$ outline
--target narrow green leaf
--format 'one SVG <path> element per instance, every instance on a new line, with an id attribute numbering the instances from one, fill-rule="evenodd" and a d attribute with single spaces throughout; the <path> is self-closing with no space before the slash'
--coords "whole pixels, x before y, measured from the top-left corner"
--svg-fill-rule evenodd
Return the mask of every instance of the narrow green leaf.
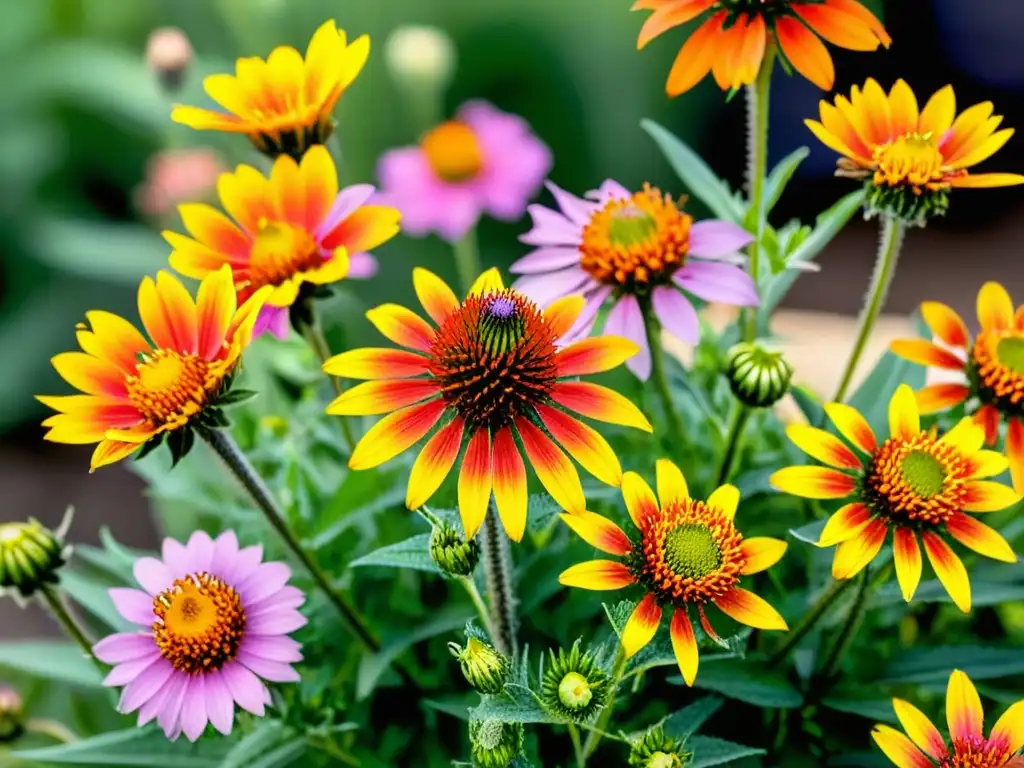
<path id="1" fill-rule="evenodd" d="M 1006 583 L 992 582 L 971 578 L 971 601 L 974 608 L 1013 603 L 1024 603 L 1024 583 Z M 940 602 L 953 604 L 945 588 L 936 580 L 926 580 L 921 582 L 914 595 L 914 603 Z M 902 604 L 904 601 L 899 586 L 894 580 L 880 586 L 873 595 L 871 605 L 877 607 Z"/>
<path id="2" fill-rule="evenodd" d="M 726 697 L 762 707 L 784 709 L 799 707 L 803 701 L 802 695 L 782 673 L 768 669 L 753 660 L 723 660 L 712 663 L 702 663 L 693 687 L 716 692 Z"/>
<path id="3" fill-rule="evenodd" d="M 686 748 L 692 751 L 694 756 L 693 761 L 689 764 L 689 768 L 709 768 L 730 763 L 746 757 L 751 757 L 765 754 L 765 750 L 742 745 L 716 738 L 704 736 L 695 736 L 687 741 Z"/>
<path id="4" fill-rule="evenodd" d="M 265 754 L 260 758 L 249 763 L 246 768 L 280 768 L 292 765 L 294 760 L 302 755 L 307 749 L 307 744 L 303 736 L 297 736 L 290 741 Z"/>
<path id="5" fill-rule="evenodd" d="M 101 687 L 102 677 L 99 672 L 85 656 L 80 648 L 71 642 L 34 640 L 30 642 L 8 642 L 0 643 L 0 667 L 7 667 L 40 678 L 65 683 L 93 687 Z"/>
<path id="6" fill-rule="evenodd" d="M 826 522 L 825 520 L 817 520 L 794 529 L 789 529 L 789 534 L 795 538 L 806 543 L 814 545 L 819 541 Z"/>
<path id="7" fill-rule="evenodd" d="M 73 569 L 65 569 L 61 574 L 60 584 L 62 589 L 79 605 L 110 628 L 116 631 L 129 631 L 133 626 L 118 613 L 109 595 L 107 586 Z"/>
<path id="8" fill-rule="evenodd" d="M 224 758 L 219 768 L 248 768 L 250 762 L 257 756 L 266 752 L 279 741 L 284 731 L 284 726 L 282 722 L 277 720 L 263 720 L 258 723 L 255 728 L 236 744 Z"/>
<path id="9" fill-rule="evenodd" d="M 805 417 L 810 425 L 815 426 L 821 426 L 825 420 L 825 412 L 821 400 L 816 396 L 806 387 L 802 385 L 798 385 L 791 388 L 790 392 L 798 407 Z"/>
<path id="10" fill-rule="evenodd" d="M 959 645 L 909 649 L 895 655 L 878 675 L 886 683 L 940 683 L 944 685 L 953 669 L 960 669 L 974 681 L 1003 678 L 1024 673 L 1024 657 L 1019 648 Z"/>
<path id="11" fill-rule="evenodd" d="M 403 541 L 380 548 L 350 562 L 348 567 L 383 566 L 401 568 L 407 568 L 437 573 L 441 573 L 431 558 L 429 550 L 431 534 L 425 533 L 416 535 Z"/>
<path id="12" fill-rule="evenodd" d="M 664 730 L 672 737 L 684 739 L 698 731 L 705 722 L 709 719 L 722 707 L 725 702 L 723 698 L 713 695 L 709 695 L 700 698 L 669 716 L 664 723 Z"/>
<path id="13" fill-rule="evenodd" d="M 786 187 L 800 165 L 809 154 L 809 149 L 805 147 L 799 147 L 781 160 L 771 171 L 766 181 L 764 192 L 766 213 L 771 211 L 780 198 Z"/>
<path id="14" fill-rule="evenodd" d="M 128 766 L 134 768 L 217 768 L 227 749 L 226 742 L 205 742 L 194 744 L 184 740 L 170 742 L 161 731 L 155 728 L 134 728 L 107 733 L 66 744 L 19 751 L 14 753 L 14 757 L 51 764 L 69 765 Z M 257 768 L 253 762 L 248 768 Z"/>
<path id="15" fill-rule="evenodd" d="M 891 698 L 880 698 L 875 690 L 869 689 L 840 689 L 833 690 L 832 695 L 822 698 L 822 704 L 826 707 L 841 712 L 856 715 L 875 722 L 892 723 L 897 722 Z"/>

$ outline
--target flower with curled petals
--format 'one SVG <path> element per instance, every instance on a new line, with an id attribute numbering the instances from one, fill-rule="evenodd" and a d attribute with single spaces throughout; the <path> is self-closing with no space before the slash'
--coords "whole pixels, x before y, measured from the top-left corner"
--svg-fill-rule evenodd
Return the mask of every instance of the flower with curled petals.
<path id="1" fill-rule="evenodd" d="M 984 736 L 984 714 L 977 690 L 966 674 L 955 669 L 949 678 L 946 696 L 946 713 L 949 736 L 948 742 L 924 713 L 909 702 L 893 698 L 893 707 L 905 734 L 887 725 L 877 724 L 871 733 L 875 743 L 898 768 L 1024 768 L 1024 758 L 1020 755 L 1024 742 L 1024 699 L 1011 705 L 995 723 L 988 736 Z"/>
<path id="2" fill-rule="evenodd" d="M 733 485 L 722 485 L 703 502 L 691 498 L 683 475 L 675 464 L 663 459 L 656 463 L 657 495 L 637 473 L 626 472 L 622 482 L 623 499 L 636 530 L 631 536 L 612 521 L 592 512 L 560 517 L 589 544 L 622 560 L 593 560 L 572 566 L 558 577 L 563 585 L 593 590 L 612 590 L 636 584 L 646 593 L 624 626 L 620 638 L 627 659 L 633 656 L 653 639 L 665 610 L 671 610 L 670 635 L 675 655 L 685 682 L 692 687 L 698 671 L 698 647 L 689 610 L 695 609 L 706 635 L 718 641 L 705 609 L 708 602 L 739 623 L 764 630 L 786 630 L 786 621 L 764 599 L 738 586 L 740 577 L 764 571 L 780 560 L 788 546 L 784 541 L 762 537 L 745 539 L 734 524 L 740 493 Z"/>
<path id="3" fill-rule="evenodd" d="M 337 355 L 323 365 L 331 376 L 371 380 L 347 390 L 327 407 L 328 413 L 346 416 L 388 414 L 366 433 L 349 458 L 352 469 L 369 469 L 390 460 L 432 432 L 413 465 L 406 500 L 408 508 L 417 509 L 431 498 L 462 454 L 458 483 L 458 503 L 467 539 L 475 535 L 483 521 L 493 491 L 497 511 L 510 538 L 519 542 L 525 529 L 527 510 L 527 476 L 521 450 L 554 500 L 566 511 L 583 513 L 585 502 L 579 476 L 565 451 L 600 481 L 617 486 L 622 476 L 619 461 L 605 439 L 575 415 L 652 431 L 650 424 L 635 405 L 615 391 L 590 383 L 566 380 L 613 369 L 638 351 L 636 345 L 624 338 L 608 336 L 559 345 L 583 309 L 582 297 L 566 297 L 543 310 L 519 292 L 505 288 L 496 268 L 482 274 L 461 303 L 446 283 L 428 271 L 417 267 L 413 274 L 414 289 L 432 323 L 406 308 L 389 303 L 370 310 L 366 316 L 386 338 L 406 349 L 357 349 Z"/>
<path id="4" fill-rule="evenodd" d="M 924 302 L 921 307 L 922 315 L 938 343 L 920 339 L 903 339 L 892 342 L 891 351 L 912 362 L 963 375 L 961 382 L 951 381 L 927 386 L 915 393 L 921 413 L 934 413 L 965 402 L 974 419 L 984 427 L 987 445 L 993 445 L 998 441 L 1000 423 L 1005 421 L 1007 428 L 1005 447 L 1014 489 L 1024 494 L 1024 305 L 1015 309 L 1009 294 L 1000 283 L 987 282 L 977 296 L 977 314 L 981 331 L 972 340 L 965 322 L 955 310 L 938 302 Z"/>
<path id="5" fill-rule="evenodd" d="M 824 409 L 840 434 L 855 448 L 827 431 L 805 425 L 792 425 L 786 430 L 790 439 L 807 454 L 829 466 L 792 466 L 775 472 L 770 480 L 775 489 L 811 499 L 842 499 L 848 502 L 831 516 L 821 534 L 818 546 L 837 546 L 831 573 L 836 580 L 848 579 L 867 567 L 883 546 L 891 529 L 897 578 L 905 600 L 910 603 L 920 581 L 922 566 L 919 538 L 935 573 L 955 604 L 966 613 L 972 604 L 968 571 L 946 540 L 951 538 L 979 554 L 1004 562 L 1016 562 L 1016 555 L 1000 533 L 967 514 L 1002 510 L 1020 499 L 1008 486 L 982 479 L 1000 474 L 1008 467 L 1003 455 L 983 449 L 984 430 L 967 417 L 940 438 L 936 428 L 922 430 L 914 392 L 905 384 L 898 387 L 889 404 L 890 438 L 879 444 L 867 421 L 851 405 L 828 403 Z"/>
<path id="6" fill-rule="evenodd" d="M 775 40 L 788 65 L 826 92 L 832 89 L 835 75 L 832 58 L 819 37 L 845 49 L 874 52 L 880 44 L 889 47 L 891 39 L 879 20 L 857 0 L 636 0 L 631 10 L 653 10 L 640 31 L 638 48 L 671 29 L 698 18 L 704 19 L 681 48 L 669 75 L 666 87 L 669 96 L 676 96 L 692 88 L 710 72 L 721 90 L 732 90 L 753 83 L 762 66 L 769 40 Z"/>
<path id="7" fill-rule="evenodd" d="M 231 734 L 235 705 L 262 717 L 271 697 L 264 682 L 297 682 L 300 678 L 291 665 L 302 660 L 299 643 L 287 636 L 308 622 L 297 609 L 306 601 L 303 592 L 287 584 L 292 572 L 284 563 L 262 561 L 262 546 L 240 548 L 235 533 L 227 530 L 214 541 L 204 532 L 193 533 L 186 545 L 165 538 L 161 558 L 144 557 L 134 562 L 134 575 L 142 589 L 114 588 L 109 593 L 120 615 L 140 629 L 108 636 L 93 647 L 96 658 L 113 667 L 103 685 L 123 688 L 118 708 L 123 714 L 138 711 L 139 727 L 155 719 L 168 738 L 175 741 L 182 732 L 192 742 L 200 737 L 210 722 L 220 734 Z"/>

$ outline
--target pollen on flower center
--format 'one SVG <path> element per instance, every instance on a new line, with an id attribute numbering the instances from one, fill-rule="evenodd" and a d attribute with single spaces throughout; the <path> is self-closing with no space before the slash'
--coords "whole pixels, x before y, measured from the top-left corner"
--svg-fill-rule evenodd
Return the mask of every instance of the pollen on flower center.
<path id="1" fill-rule="evenodd" d="M 919 434 L 909 440 L 898 438 L 889 439 L 876 451 L 863 480 L 866 498 L 872 507 L 895 522 L 919 525 L 941 525 L 966 504 L 966 482 L 963 478 L 970 474 L 959 450 L 951 444 L 939 442 L 934 429 Z"/>
<path id="2" fill-rule="evenodd" d="M 997 356 L 1000 362 L 1014 373 L 1024 375 L 1024 338 L 1016 337 L 1007 337 L 1000 340 L 997 345 Z"/>
<path id="3" fill-rule="evenodd" d="M 593 214 L 583 231 L 580 245 L 581 267 L 599 281 L 633 293 L 645 294 L 654 286 L 667 283 L 675 272 L 684 265 L 689 246 L 692 217 L 680 211 L 669 195 L 664 195 L 657 189 L 645 184 L 644 189 L 628 199 L 613 199 Z"/>
<path id="4" fill-rule="evenodd" d="M 918 195 L 924 190 L 934 191 L 949 186 L 942 179 L 947 175 L 943 170 L 943 157 L 931 134 L 910 133 L 900 137 L 890 143 L 876 147 L 873 153 L 873 157 L 876 167 L 874 178 L 874 185 L 901 186 L 910 186 Z"/>
<path id="5" fill-rule="evenodd" d="M 980 333 L 973 347 L 968 371 L 975 384 L 978 395 L 983 403 L 994 405 L 1005 413 L 1013 415 L 1024 415 L 1024 335 L 1014 331 L 991 331 Z"/>
<path id="6" fill-rule="evenodd" d="M 721 564 L 721 552 L 710 532 L 705 526 L 693 524 L 684 524 L 668 532 L 665 538 L 665 562 L 674 573 L 687 578 L 698 579 L 716 570 Z"/>
<path id="7" fill-rule="evenodd" d="M 581 709 L 588 706 L 593 697 L 593 692 L 587 679 L 582 675 L 576 672 L 570 672 L 563 677 L 558 687 L 558 695 L 562 704 L 571 709 Z"/>
<path id="8" fill-rule="evenodd" d="M 544 402 L 555 383 L 557 372 L 555 361 L 555 335 L 535 303 L 514 291 L 506 290 L 481 296 L 469 296 L 457 310 L 451 312 L 439 330 L 432 345 L 430 371 L 440 382 L 443 397 L 472 428 L 488 426 L 496 430 L 513 420 L 516 416 L 530 412 L 533 405 Z"/>
<path id="9" fill-rule="evenodd" d="M 217 670 L 236 657 L 245 631 L 246 617 L 241 598 L 233 587 L 203 571 L 175 581 L 172 587 L 154 598 L 154 612 L 159 619 L 153 625 L 154 636 L 162 655 L 179 671 L 191 674 Z"/>
<path id="10" fill-rule="evenodd" d="M 323 263 L 324 257 L 318 245 L 309 232 L 304 229 L 287 223 L 262 220 L 250 251 L 249 284 L 253 290 L 266 285 L 278 286 L 302 272 L 314 269 Z"/>
<path id="11" fill-rule="evenodd" d="M 942 491 L 946 478 L 946 472 L 944 466 L 932 455 L 923 451 L 912 451 L 902 460 L 901 469 L 904 481 L 918 494 L 925 499 L 933 497 Z"/>
<path id="12" fill-rule="evenodd" d="M 421 146 L 432 169 L 442 180 L 452 183 L 464 182 L 476 177 L 483 168 L 483 157 L 478 138 L 472 128 L 460 121 L 448 121 L 434 128 L 422 139 Z"/>
<path id="13" fill-rule="evenodd" d="M 128 394 L 132 402 L 150 423 L 159 424 L 183 421 L 196 414 L 208 400 L 213 365 L 195 355 L 184 355 L 169 349 L 158 349 L 146 356 L 137 366 L 137 375 L 127 377 L 125 383 Z"/>
<path id="14" fill-rule="evenodd" d="M 971 737 L 964 739 L 954 739 L 952 753 L 942 759 L 939 764 L 939 768 L 1002 768 L 1012 755 L 1005 745 L 991 742 L 981 737 Z"/>

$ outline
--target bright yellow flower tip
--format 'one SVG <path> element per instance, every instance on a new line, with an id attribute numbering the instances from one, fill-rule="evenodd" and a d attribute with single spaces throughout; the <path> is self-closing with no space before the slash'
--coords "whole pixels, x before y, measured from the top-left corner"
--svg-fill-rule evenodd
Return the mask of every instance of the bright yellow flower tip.
<path id="1" fill-rule="evenodd" d="M 237 59 L 235 75 L 219 74 L 208 76 L 204 81 L 205 91 L 227 112 L 213 111 L 191 106 L 175 106 L 171 115 L 172 120 L 200 130 L 215 130 L 246 134 L 258 149 L 273 156 L 283 153 L 298 157 L 312 144 L 321 144 L 330 136 L 335 124 L 332 113 L 338 100 L 362 69 L 369 54 L 370 42 L 366 34 L 347 44 L 345 31 L 336 29 L 335 20 L 329 20 L 318 29 L 310 41 L 304 57 L 291 46 L 279 46 L 264 60 L 256 56 Z"/>
<path id="2" fill-rule="evenodd" d="M 492 494 L 505 529 L 518 542 L 524 534 L 527 514 L 527 478 L 525 457 L 550 495 L 570 514 L 585 515 L 585 500 L 575 461 L 600 481 L 617 486 L 624 479 L 618 459 L 605 439 L 575 415 L 650 431 L 650 424 L 633 403 L 605 387 L 566 379 L 613 369 L 639 350 L 631 341 L 613 336 L 591 338 L 562 347 L 560 340 L 571 328 L 585 305 L 581 297 L 564 297 L 543 310 L 517 291 L 506 288 L 496 268 L 482 273 L 462 302 L 441 278 L 419 267 L 413 273 L 414 288 L 428 318 L 393 303 L 371 309 L 366 316 L 385 337 L 406 350 L 380 348 L 348 351 L 325 362 L 324 370 L 335 376 L 369 380 L 348 390 L 327 407 L 328 413 L 343 415 L 386 414 L 357 444 L 349 461 L 353 469 L 368 469 L 387 461 L 428 437 L 413 465 L 405 503 L 412 509 L 423 505 L 433 496 L 461 457 L 457 488 L 459 507 L 466 536 L 473 537 L 482 525 Z"/>
<path id="3" fill-rule="evenodd" d="M 189 237 L 169 230 L 162 233 L 173 249 L 168 263 L 181 274 L 198 279 L 229 265 L 240 303 L 266 285 L 272 288 L 267 302 L 270 307 L 285 308 L 296 302 L 304 288 L 333 283 L 348 277 L 368 277 L 376 271 L 376 262 L 370 251 L 398 234 L 400 214 L 395 208 L 366 204 L 375 191 L 372 185 L 355 185 L 339 191 L 337 169 L 328 151 L 322 146 L 311 147 L 298 163 L 286 154 L 277 158 L 268 176 L 245 164 L 219 177 L 218 190 L 221 202 L 229 217 L 207 204 L 193 203 L 178 207 Z"/>
<path id="4" fill-rule="evenodd" d="M 872 733 L 873 739 L 886 756 L 899 768 L 932 768 L 936 766 L 969 766 L 973 768 L 1017 768 L 1024 763 L 1020 753 L 1024 743 L 1024 700 L 1016 702 L 999 718 L 986 739 L 983 729 L 983 710 L 978 692 L 966 674 L 955 669 L 949 678 L 946 697 L 946 717 L 949 736 L 948 743 L 926 715 L 907 701 L 893 698 L 893 707 L 905 734 L 886 725 L 876 725 Z"/>
<path id="5" fill-rule="evenodd" d="M 142 281 L 138 295 L 139 313 L 151 343 L 129 322 L 105 311 L 91 311 L 86 316 L 90 327 L 81 324 L 76 335 L 82 351 L 57 354 L 51 361 L 59 374 L 83 394 L 37 397 L 42 403 L 58 412 L 42 423 L 49 429 L 44 439 L 67 444 L 98 444 L 92 457 L 91 470 L 118 461 L 139 449 L 152 438 L 189 426 L 215 405 L 251 336 L 269 288 L 259 291 L 238 307 L 229 268 L 225 267 L 203 279 L 195 302 L 181 283 L 165 271 Z"/>
<path id="6" fill-rule="evenodd" d="M 829 466 L 804 466 L 781 468 L 770 480 L 778 490 L 807 498 L 847 501 L 826 523 L 818 546 L 837 546 L 833 564 L 833 577 L 848 580 L 875 559 L 891 529 L 897 578 L 905 599 L 910 602 L 921 579 L 922 561 L 919 540 L 934 571 L 956 605 L 966 612 L 970 610 L 970 584 L 964 565 L 945 540 L 948 536 L 983 556 L 1014 563 L 1017 556 L 998 532 L 965 513 L 995 511 L 1016 503 L 1021 497 L 1007 486 L 984 479 L 1002 473 L 1008 464 L 1000 455 L 983 449 L 984 429 L 968 417 L 940 438 L 936 429 L 921 430 L 917 400 L 908 386 L 900 385 L 889 403 L 890 438 L 879 444 L 866 421 L 850 406 L 835 404 L 826 405 L 828 415 L 851 448 L 826 431 L 801 425 L 787 432 L 801 450 Z"/>
<path id="7" fill-rule="evenodd" d="M 1003 118 L 994 114 L 991 101 L 975 105 L 955 117 L 955 98 L 952 86 L 947 86 L 935 93 L 921 110 L 915 95 L 905 81 L 899 79 L 887 94 L 875 80 L 869 78 L 862 88 L 854 86 L 849 97 L 837 96 L 834 103 L 820 102 L 820 121 L 804 120 L 807 126 L 819 140 L 842 156 L 838 162 L 837 175 L 865 180 L 869 196 L 869 209 L 882 211 L 913 223 L 923 224 L 928 217 L 943 213 L 948 206 L 948 193 L 952 187 L 991 187 L 1023 184 L 1024 175 L 1007 173 L 971 174 L 969 169 L 987 159 L 1001 148 L 1014 133 L 1013 129 L 997 130 Z"/>
<path id="8" fill-rule="evenodd" d="M 744 539 L 733 522 L 740 497 L 736 488 L 727 484 L 718 489 L 705 501 L 692 500 L 683 474 L 675 464 L 665 459 L 656 462 L 658 496 L 638 474 L 628 471 L 622 478 L 623 501 L 637 531 L 632 537 L 612 521 L 591 512 L 561 515 L 564 522 L 587 543 L 620 560 L 595 560 L 575 565 L 561 574 L 560 584 L 591 590 L 610 590 L 637 584 L 647 592 L 624 626 L 620 639 L 627 658 L 636 654 L 653 639 L 665 610 L 671 610 L 670 635 L 680 671 L 688 685 L 693 685 L 698 666 L 697 644 L 689 612 L 692 605 L 707 636 L 718 639 L 704 610 L 709 602 L 734 620 L 762 630 L 786 630 L 786 622 L 766 601 L 739 586 L 740 577 L 760 572 L 776 564 L 786 552 L 786 542 L 762 537 Z"/>

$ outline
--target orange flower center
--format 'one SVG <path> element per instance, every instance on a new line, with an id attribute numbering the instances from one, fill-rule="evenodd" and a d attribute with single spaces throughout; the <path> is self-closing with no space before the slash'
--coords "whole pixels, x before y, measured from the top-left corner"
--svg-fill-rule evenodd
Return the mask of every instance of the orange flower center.
<path id="1" fill-rule="evenodd" d="M 664 195 L 657 189 L 645 184 L 644 189 L 628 199 L 611 200 L 604 207 L 593 214 L 584 229 L 580 246 L 581 266 L 597 280 L 632 293 L 645 294 L 654 286 L 667 283 L 674 272 L 684 265 L 689 246 L 691 217 L 680 211 L 669 195 Z"/>
<path id="2" fill-rule="evenodd" d="M 153 625 L 154 637 L 162 655 L 180 672 L 195 674 L 218 670 L 237 655 L 246 626 L 246 617 L 239 594 L 229 585 L 204 571 L 175 581 L 173 586 L 156 597 L 154 601 L 154 611 L 158 619 Z"/>
<path id="3" fill-rule="evenodd" d="M 279 286 L 303 272 L 312 270 L 323 264 L 324 258 L 316 241 L 305 228 L 282 222 L 272 222 L 262 219 L 250 250 L 249 265 L 249 288 L 253 291 L 266 285 Z"/>
<path id="4" fill-rule="evenodd" d="M 1006 764 L 1012 756 L 1004 744 L 992 742 L 983 738 L 973 737 L 967 739 L 958 739 L 953 741 L 952 754 L 940 760 L 939 768 L 1000 768 Z"/>
<path id="5" fill-rule="evenodd" d="M 137 365 L 137 375 L 127 377 L 125 382 L 129 397 L 134 405 L 151 424 L 183 424 L 200 411 L 220 386 L 224 375 L 223 364 L 211 363 L 193 355 L 187 355 L 166 349 L 158 349 L 144 357 Z"/>
<path id="6" fill-rule="evenodd" d="M 519 415 L 532 413 L 532 406 L 545 401 L 556 380 L 555 335 L 536 304 L 515 291 L 504 290 L 481 296 L 469 296 L 457 310 L 451 312 L 435 337 L 431 352 L 430 372 L 440 379 L 444 399 L 455 408 L 471 428 L 488 426 L 497 430 Z"/>
<path id="7" fill-rule="evenodd" d="M 630 558 L 630 566 L 640 583 L 661 602 L 678 604 L 707 602 L 725 593 L 738 582 L 738 574 L 745 561 L 739 549 L 743 538 L 730 519 L 717 509 L 708 507 L 704 502 L 688 499 L 683 502 L 671 503 L 658 514 L 648 518 L 641 529 L 641 544 Z"/>
<path id="8" fill-rule="evenodd" d="M 920 433 L 910 440 L 890 438 L 876 451 L 864 479 L 865 492 L 870 505 L 895 522 L 925 526 L 941 525 L 964 506 L 967 465 L 963 456 L 955 446 L 937 441 L 935 428 L 929 431 Z"/>
<path id="9" fill-rule="evenodd" d="M 977 338 L 972 350 L 968 373 L 974 384 L 981 402 L 995 406 L 1005 413 L 1016 415 L 1024 414 L 1024 333 L 1012 330 L 982 332 Z"/>
<path id="10" fill-rule="evenodd" d="M 873 153 L 873 159 L 876 166 L 873 183 L 877 186 L 884 185 L 892 187 L 901 186 L 910 186 L 917 195 L 924 190 L 935 191 L 949 186 L 944 180 L 947 175 L 943 168 L 944 159 L 931 133 L 923 134 L 909 133 L 887 144 L 876 147 Z"/>
<path id="11" fill-rule="evenodd" d="M 465 182 L 477 176 L 483 167 L 483 157 L 479 141 L 473 129 L 464 123 L 457 121 L 448 121 L 434 128 L 422 139 L 421 146 L 432 169 L 444 181 L 451 183 Z"/>

